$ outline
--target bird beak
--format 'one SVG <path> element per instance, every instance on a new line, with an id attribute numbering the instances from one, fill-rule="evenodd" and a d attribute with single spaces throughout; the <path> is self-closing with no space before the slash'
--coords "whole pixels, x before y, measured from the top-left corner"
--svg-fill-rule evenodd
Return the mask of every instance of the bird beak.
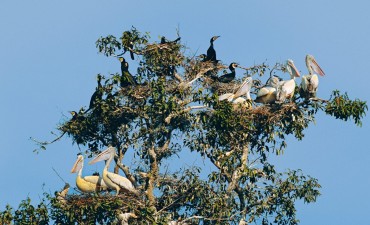
<path id="1" fill-rule="evenodd" d="M 323 70 L 321 68 L 317 63 L 315 59 L 314 58 L 311 62 L 310 60 L 310 64 L 311 68 L 315 71 L 314 72 L 322 76 L 326 75 L 325 74 Z"/>
<path id="2" fill-rule="evenodd" d="M 294 63 L 290 62 L 288 62 L 288 65 L 291 67 L 293 75 L 296 77 L 300 77 L 300 74 L 298 70 L 295 66 Z"/>
<path id="3" fill-rule="evenodd" d="M 90 165 L 100 161 L 107 160 L 109 159 L 110 155 L 109 149 L 111 148 L 106 149 L 106 150 L 102 152 L 98 155 L 91 161 L 87 164 L 91 164 Z"/>
<path id="4" fill-rule="evenodd" d="M 218 39 L 220 36 L 215 36 L 214 40 Z"/>
<path id="5" fill-rule="evenodd" d="M 82 160 L 79 156 L 75 163 L 71 171 L 71 173 L 75 173 L 81 169 L 82 164 Z"/>

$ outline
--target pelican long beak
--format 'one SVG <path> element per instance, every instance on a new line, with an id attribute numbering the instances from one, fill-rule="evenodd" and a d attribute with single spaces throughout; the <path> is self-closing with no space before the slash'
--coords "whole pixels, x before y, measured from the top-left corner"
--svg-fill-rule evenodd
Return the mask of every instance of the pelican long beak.
<path id="1" fill-rule="evenodd" d="M 109 148 L 105 150 L 98 155 L 92 160 L 87 164 L 91 164 L 90 165 L 100 161 L 107 160 L 110 158 L 111 153 L 110 148 Z"/>
<path id="2" fill-rule="evenodd" d="M 81 169 L 82 165 L 82 158 L 78 157 L 72 169 L 71 168 L 71 173 L 75 173 Z"/>
<path id="3" fill-rule="evenodd" d="M 293 71 L 291 71 L 294 76 L 296 77 L 300 77 L 300 74 L 298 70 L 295 66 L 292 60 L 288 60 L 288 67 L 289 65 L 292 70 Z"/>
<path id="4" fill-rule="evenodd" d="M 315 59 L 311 59 L 313 60 L 310 60 L 309 64 L 311 68 L 312 68 L 314 72 L 322 76 L 326 75 L 325 74 L 323 70 L 321 68 L 317 63 Z"/>

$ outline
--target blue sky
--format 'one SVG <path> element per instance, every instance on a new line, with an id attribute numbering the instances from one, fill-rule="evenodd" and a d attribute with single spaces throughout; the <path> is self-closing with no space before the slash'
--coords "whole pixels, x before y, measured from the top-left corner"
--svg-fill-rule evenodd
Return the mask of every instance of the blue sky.
<path id="1" fill-rule="evenodd" d="M 15 206 L 28 196 L 37 200 L 44 190 L 53 192 L 64 185 L 53 171 L 53 166 L 69 184 L 74 184 L 75 174 L 70 174 L 78 149 L 66 137 L 38 155 L 32 152 L 36 147 L 29 137 L 51 140 L 53 136 L 49 133 L 66 118 L 67 112 L 87 105 L 96 84 L 96 73 L 108 74 L 119 71 L 119 63 L 115 60 L 98 54 L 94 44 L 98 37 L 110 34 L 119 35 L 133 25 L 141 31 L 150 31 L 153 40 L 158 41 L 161 34 L 171 39 L 176 38 L 176 29 L 180 30 L 182 41 L 195 53 L 203 53 L 207 50 L 211 35 L 222 35 L 215 43 L 216 55 L 226 64 L 235 61 L 246 67 L 266 60 L 270 65 L 291 58 L 303 74 L 307 73 L 304 60 L 306 54 L 313 54 L 327 75 L 320 80 L 318 96 L 326 99 L 334 89 L 347 91 L 351 97 L 369 101 L 370 92 L 367 88 L 369 83 L 370 21 L 368 17 L 370 2 L 365 0 L 343 1 L 316 0 L 308 1 L 287 0 L 283 1 L 250 0 L 206 1 L 100 1 L 21 1 L 3 1 L 0 5 L 0 101 L 2 105 L 0 112 L 1 164 L 2 178 L 0 184 L 0 210 L 8 203 Z M 369 117 L 365 118 L 363 128 L 358 128 L 351 122 L 346 123 L 319 113 L 316 125 L 312 125 L 306 132 L 306 138 L 300 142 L 292 139 L 284 155 L 274 159 L 281 171 L 287 168 L 301 169 L 307 174 L 317 178 L 322 185 L 322 194 L 317 203 L 308 205 L 299 204 L 298 216 L 302 224 L 363 224 L 370 207 L 370 197 L 368 193 L 370 186 L 370 154 L 367 142 L 370 132 Z M 85 166 L 85 174 L 96 170 L 99 165 Z"/>

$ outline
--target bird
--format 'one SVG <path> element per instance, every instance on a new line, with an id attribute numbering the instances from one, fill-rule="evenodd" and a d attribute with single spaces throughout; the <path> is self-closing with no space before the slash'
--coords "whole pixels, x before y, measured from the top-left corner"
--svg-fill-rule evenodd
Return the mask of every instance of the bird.
<path id="1" fill-rule="evenodd" d="M 132 35 L 131 36 L 131 32 L 127 31 L 125 31 L 123 35 L 124 35 L 125 38 L 125 35 L 127 39 L 126 44 L 127 45 L 123 45 L 123 47 L 124 53 L 123 51 L 122 55 L 126 53 L 128 51 L 130 52 L 130 56 L 133 61 L 134 59 L 133 46 L 133 42 L 134 41 L 130 40 Z"/>
<path id="2" fill-rule="evenodd" d="M 289 59 L 286 62 L 286 68 L 288 72 L 290 75 L 291 79 L 287 80 L 279 81 L 277 86 L 276 95 L 276 102 L 281 103 L 285 101 L 286 99 L 290 99 L 293 97 L 296 84 L 295 81 L 295 77 L 300 77 L 300 73 L 299 72 L 295 66 L 293 60 Z"/>
<path id="3" fill-rule="evenodd" d="M 232 81 L 235 77 L 236 76 L 235 69 L 237 66 L 238 68 L 238 64 L 234 62 L 232 62 L 229 66 L 229 68 L 231 72 L 223 75 L 219 77 L 217 77 L 217 80 L 220 82 L 224 83 L 228 83 Z"/>
<path id="4" fill-rule="evenodd" d="M 71 173 L 78 173 L 76 180 L 76 185 L 79 190 L 85 193 L 90 193 L 103 191 L 108 189 L 108 187 L 100 176 L 92 175 L 94 176 L 88 176 L 82 177 L 82 172 L 83 168 L 84 158 L 82 155 L 78 155 L 77 159 L 71 171 Z"/>
<path id="5" fill-rule="evenodd" d="M 61 191 L 60 192 L 56 192 L 56 197 L 57 201 L 58 201 L 63 205 L 65 205 L 67 202 L 66 198 L 67 196 L 68 190 L 69 192 L 70 185 L 67 183 L 65 183 L 65 185 Z"/>
<path id="6" fill-rule="evenodd" d="M 196 57 L 198 58 L 203 62 L 205 62 L 207 58 L 207 55 L 205 54 L 201 54 L 198 56 Z"/>
<path id="7" fill-rule="evenodd" d="M 103 170 L 102 176 L 104 181 L 110 189 L 115 190 L 116 190 L 116 196 L 118 196 L 119 192 L 121 189 L 125 191 L 127 191 L 136 195 L 138 195 L 138 191 L 134 188 L 133 184 L 126 178 L 117 174 L 108 171 L 110 164 L 113 159 L 115 155 L 115 148 L 111 146 L 109 146 L 109 147 L 98 155 L 91 161 L 90 160 L 89 164 L 93 164 L 100 161 L 104 160 L 108 160 L 107 161 Z"/>
<path id="8" fill-rule="evenodd" d="M 72 116 L 72 117 L 70 121 L 76 121 L 78 118 L 78 113 L 75 111 L 71 111 L 69 112 Z"/>
<path id="9" fill-rule="evenodd" d="M 180 41 L 181 37 L 179 37 L 173 41 L 168 41 L 163 35 L 161 38 L 160 44 L 174 43 L 178 43 L 176 42 Z"/>
<path id="10" fill-rule="evenodd" d="M 86 112 L 94 108 L 102 99 L 103 93 L 103 89 L 101 83 L 102 76 L 98 74 L 97 79 L 98 86 L 97 86 L 95 91 L 91 97 L 90 101 L 89 108 Z"/>
<path id="11" fill-rule="evenodd" d="M 283 80 L 279 77 L 275 76 L 271 76 L 267 81 L 264 87 L 260 88 L 258 92 L 257 91 L 257 96 L 255 100 L 255 102 L 259 103 L 270 104 L 275 102 L 276 100 L 276 93 L 277 87 L 280 81 L 282 81 Z"/>
<path id="12" fill-rule="evenodd" d="M 238 109 L 241 106 L 245 108 L 249 108 L 253 105 L 251 105 L 251 100 L 250 91 L 253 84 L 253 80 L 252 77 L 248 76 L 243 82 L 239 88 L 235 93 L 236 94 L 231 93 L 227 93 L 220 96 L 219 97 L 219 101 L 228 100 L 226 101 L 232 102 L 234 106 L 234 110 Z M 245 98 L 241 97 L 241 96 L 245 95 Z"/>
<path id="13" fill-rule="evenodd" d="M 215 63 L 219 62 L 217 61 L 216 52 L 214 48 L 213 42 L 219 38 L 221 36 L 213 36 L 210 40 L 210 46 L 207 51 L 207 56 L 205 61 L 210 61 Z"/>
<path id="14" fill-rule="evenodd" d="M 129 65 L 123 57 L 119 57 L 119 61 L 121 62 L 121 71 L 120 86 L 122 87 L 126 87 L 130 85 L 137 85 L 137 83 L 135 79 L 129 71 Z"/>
<path id="15" fill-rule="evenodd" d="M 309 74 L 302 77 L 301 85 L 300 90 L 302 95 L 307 98 L 314 97 L 316 97 L 316 94 L 319 83 L 319 80 L 317 74 L 321 76 L 324 76 L 325 74 L 323 70 L 321 68 L 317 63 L 315 59 L 312 55 L 306 55 L 306 60 L 305 58 L 307 68 L 309 72 Z"/>
<path id="16" fill-rule="evenodd" d="M 138 218 L 138 216 L 137 216 L 133 213 L 119 213 L 117 217 L 118 219 L 121 223 L 121 225 L 126 225 L 130 224 L 128 223 L 129 219 L 134 218 Z"/>

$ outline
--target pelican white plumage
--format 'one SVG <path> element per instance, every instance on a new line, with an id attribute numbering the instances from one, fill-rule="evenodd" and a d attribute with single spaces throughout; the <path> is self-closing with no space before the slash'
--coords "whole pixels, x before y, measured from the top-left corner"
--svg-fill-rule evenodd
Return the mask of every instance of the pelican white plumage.
<path id="1" fill-rule="evenodd" d="M 251 103 L 250 102 L 251 98 L 250 96 L 250 92 L 253 82 L 252 77 L 247 77 L 243 82 L 239 88 L 235 93 L 226 93 L 220 96 L 219 97 L 219 101 L 227 100 L 227 101 L 231 102 L 235 105 L 234 109 L 236 109 L 241 105 L 248 108 L 251 107 Z M 244 94 L 245 98 L 242 97 Z"/>
<path id="2" fill-rule="evenodd" d="M 317 63 L 315 59 L 312 55 L 306 55 L 306 60 L 305 58 L 307 69 L 308 67 L 309 74 L 302 77 L 301 86 L 301 92 L 303 96 L 308 98 L 312 97 L 316 97 L 316 92 L 319 84 L 319 80 L 317 74 L 321 76 L 324 76 L 325 74 L 323 70 L 321 68 Z"/>
<path id="3" fill-rule="evenodd" d="M 104 181 L 109 188 L 113 190 L 116 190 L 116 195 L 118 195 L 120 190 L 122 189 L 131 193 L 138 195 L 138 191 L 134 188 L 133 184 L 126 178 L 117 174 L 108 171 L 110 164 L 114 157 L 115 153 L 115 148 L 113 147 L 108 147 L 108 148 L 95 157 L 93 160 L 89 162 L 89 164 L 93 164 L 100 161 L 105 160 L 107 160 L 105 167 L 104 167 L 102 176 Z"/>
<path id="4" fill-rule="evenodd" d="M 296 85 L 295 81 L 295 77 L 300 77 L 300 73 L 299 72 L 295 66 L 293 60 L 289 59 L 288 59 L 286 63 L 286 68 L 288 72 L 290 75 L 291 79 L 282 81 L 279 82 L 277 87 L 276 94 L 276 101 L 281 103 L 285 101 L 286 99 L 290 99 L 294 96 L 294 92 Z"/>
<path id="5" fill-rule="evenodd" d="M 273 103 L 276 101 L 276 91 L 280 81 L 282 80 L 279 77 L 275 76 L 271 76 L 267 81 L 265 86 L 259 89 L 255 102 L 260 103 L 268 104 Z"/>
<path id="6" fill-rule="evenodd" d="M 82 177 L 82 172 L 83 168 L 84 158 L 82 155 L 78 155 L 77 159 L 70 173 L 74 173 L 78 172 L 78 174 L 76 180 L 76 185 L 79 190 L 86 193 L 97 192 L 103 191 L 108 189 L 108 187 L 100 176 L 94 176 L 96 175 Z"/>

